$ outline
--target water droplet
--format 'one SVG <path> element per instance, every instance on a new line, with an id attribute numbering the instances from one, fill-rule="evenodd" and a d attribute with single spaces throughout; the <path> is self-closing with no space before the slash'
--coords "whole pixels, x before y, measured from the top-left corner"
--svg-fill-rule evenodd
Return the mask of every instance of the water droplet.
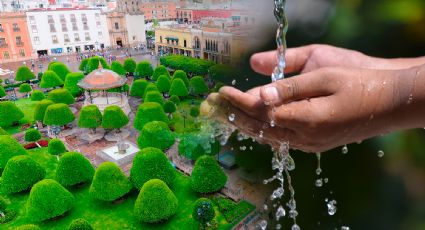
<path id="1" fill-rule="evenodd" d="M 229 115 L 228 119 L 231 123 L 232 122 L 235 120 L 235 113 L 234 115 L 233 113 Z"/>
<path id="2" fill-rule="evenodd" d="M 329 179 L 328 181 L 328 178 L 324 178 L 324 182 L 327 183 L 328 183 Z"/>
<path id="3" fill-rule="evenodd" d="M 410 94 L 408 99 L 407 104 L 411 104 L 413 101 L 413 96 L 414 95 Z"/>
<path id="4" fill-rule="evenodd" d="M 253 150 L 253 146 L 250 146 L 249 149 L 252 150 Z"/>
<path id="5" fill-rule="evenodd" d="M 332 200 L 328 202 L 327 205 L 328 210 L 328 214 L 332 216 L 336 213 L 337 209 L 336 204 L 338 203 L 334 200 Z"/>
<path id="6" fill-rule="evenodd" d="M 288 154 L 286 156 L 285 154 L 284 160 L 283 158 L 284 164 L 285 166 L 288 171 L 291 171 L 295 169 L 295 163 L 292 157 Z"/>
<path id="7" fill-rule="evenodd" d="M 343 226 L 342 225 L 341 230 L 349 230 L 351 229 L 347 226 Z"/>
<path id="8" fill-rule="evenodd" d="M 383 81 L 383 85 L 386 85 L 386 81 Z"/>
<path id="9" fill-rule="evenodd" d="M 295 210 L 290 210 L 288 213 L 290 218 L 294 219 L 295 218 L 298 216 L 298 212 Z"/>
<path id="10" fill-rule="evenodd" d="M 263 206 L 263 210 L 267 211 L 268 209 L 268 207 L 265 203 Z"/>
<path id="11" fill-rule="evenodd" d="M 277 224 L 276 227 L 277 230 L 280 230 L 282 228 L 281 224 Z"/>
<path id="12" fill-rule="evenodd" d="M 266 179 L 264 180 L 263 181 L 264 186 L 265 185 L 268 184 L 268 180 Z"/>
<path id="13" fill-rule="evenodd" d="M 378 153 L 378 157 L 382 158 L 383 157 L 385 153 L 381 150 L 379 150 Z"/>
<path id="14" fill-rule="evenodd" d="M 262 220 L 259 225 L 262 230 L 265 230 L 267 227 L 267 221 L 266 220 Z"/>
<path id="15" fill-rule="evenodd" d="M 284 189 L 281 187 L 280 187 L 275 190 L 273 192 L 271 196 L 271 200 L 275 200 L 274 199 L 278 198 L 280 199 L 284 194 Z"/>
<path id="16" fill-rule="evenodd" d="M 264 131 L 260 130 L 259 135 L 260 138 L 263 138 L 263 132 Z"/>
<path id="17" fill-rule="evenodd" d="M 286 212 L 284 208 L 280 205 L 277 210 L 276 213 L 276 219 L 278 222 L 280 218 L 285 216 L 286 214 Z"/>
<path id="18" fill-rule="evenodd" d="M 323 182 L 322 178 L 320 178 L 315 181 L 315 186 L 318 187 L 322 187 L 323 186 Z"/>
<path id="19" fill-rule="evenodd" d="M 237 136 L 237 140 L 240 141 L 244 140 L 244 135 L 242 133 L 238 133 Z"/>
<path id="20" fill-rule="evenodd" d="M 275 127 L 275 121 L 273 120 L 270 121 L 270 126 L 273 127 Z"/>
<path id="21" fill-rule="evenodd" d="M 240 150 L 245 151 L 246 150 L 246 146 L 242 146 L 241 145 Z"/>
<path id="22" fill-rule="evenodd" d="M 322 170 L 321 168 L 317 168 L 316 170 L 316 174 L 319 175 L 321 174 Z"/>
<path id="23" fill-rule="evenodd" d="M 287 205 L 291 210 L 295 210 L 296 208 L 296 201 L 293 199 L 292 199 L 288 201 Z"/>
<path id="24" fill-rule="evenodd" d="M 348 148 L 346 144 L 342 149 L 342 153 L 345 154 L 349 153 L 348 152 Z"/>
<path id="25" fill-rule="evenodd" d="M 247 78 L 244 80 L 249 81 L 249 79 Z"/>
<path id="26" fill-rule="evenodd" d="M 233 79 L 231 83 L 233 85 L 237 84 L 236 83 L 236 79 Z"/>
<path id="27" fill-rule="evenodd" d="M 293 224 L 291 228 L 291 230 L 300 230 L 300 228 L 297 224 Z"/>

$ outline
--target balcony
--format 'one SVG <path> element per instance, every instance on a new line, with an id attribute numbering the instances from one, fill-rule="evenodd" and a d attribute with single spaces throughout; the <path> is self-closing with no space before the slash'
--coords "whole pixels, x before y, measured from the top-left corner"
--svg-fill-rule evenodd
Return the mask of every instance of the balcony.
<path id="1" fill-rule="evenodd" d="M 54 20 L 52 19 L 48 19 L 48 23 L 53 24 L 54 24 Z"/>
<path id="2" fill-rule="evenodd" d="M 197 51 L 201 51 L 201 47 L 199 47 L 193 46 L 192 48 Z"/>
<path id="3" fill-rule="evenodd" d="M 60 19 L 61 24 L 62 23 L 66 23 L 66 20 L 64 19 Z"/>
<path id="4" fill-rule="evenodd" d="M 75 38 L 75 42 L 80 42 L 80 39 L 79 38 Z"/>
<path id="5" fill-rule="evenodd" d="M 21 47 L 25 45 L 24 44 L 23 42 L 17 42 L 16 45 L 17 47 Z"/>
<path id="6" fill-rule="evenodd" d="M 19 32 L 20 30 L 20 28 L 16 27 L 14 28 L 13 29 L 14 32 Z"/>
<path id="7" fill-rule="evenodd" d="M 206 52 L 216 54 L 220 53 L 217 51 L 204 48 L 203 47 L 203 51 Z"/>
<path id="8" fill-rule="evenodd" d="M 64 41 L 65 43 L 69 43 L 70 41 L 70 39 L 65 39 Z"/>
<path id="9" fill-rule="evenodd" d="M 8 46 L 9 45 L 5 43 L 1 43 L 3 44 L 0 44 L 0 48 L 7 48 Z"/>

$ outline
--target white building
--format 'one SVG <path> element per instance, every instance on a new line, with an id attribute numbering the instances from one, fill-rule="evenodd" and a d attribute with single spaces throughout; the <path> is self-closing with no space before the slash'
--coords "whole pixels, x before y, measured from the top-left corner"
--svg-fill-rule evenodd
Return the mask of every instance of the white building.
<path id="1" fill-rule="evenodd" d="M 144 14 L 128 14 L 121 12 L 117 12 L 115 11 L 107 13 L 107 20 L 109 31 L 109 36 L 111 43 L 112 47 L 121 46 L 119 47 L 136 46 L 146 44 L 145 23 Z"/>
<path id="2" fill-rule="evenodd" d="M 0 0 L 0 11 L 5 12 L 23 11 L 26 10 L 36 8 L 45 8 L 49 5 L 48 0 Z"/>
<path id="3" fill-rule="evenodd" d="M 102 14 L 101 10 L 97 9 L 57 8 L 59 9 L 51 9 L 31 10 L 27 12 L 27 23 L 34 51 L 37 55 L 46 54 L 55 54 L 77 52 L 96 49 L 100 49 L 104 47 L 110 46 L 110 42 L 106 19 L 106 15 Z"/>

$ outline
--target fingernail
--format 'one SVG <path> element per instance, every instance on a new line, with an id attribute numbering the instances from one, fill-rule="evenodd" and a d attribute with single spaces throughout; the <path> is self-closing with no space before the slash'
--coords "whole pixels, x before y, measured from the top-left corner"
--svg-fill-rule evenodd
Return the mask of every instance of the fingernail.
<path id="1" fill-rule="evenodd" d="M 266 87 L 264 90 L 264 94 L 265 98 L 264 98 L 266 103 L 270 103 L 275 102 L 278 100 L 278 92 L 276 88 L 274 87 Z"/>

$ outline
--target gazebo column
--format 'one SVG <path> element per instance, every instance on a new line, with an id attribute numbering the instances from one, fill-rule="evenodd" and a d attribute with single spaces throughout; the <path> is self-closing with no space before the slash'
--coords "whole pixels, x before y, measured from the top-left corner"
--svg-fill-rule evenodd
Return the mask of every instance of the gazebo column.
<path id="1" fill-rule="evenodd" d="M 93 99 L 91 94 L 91 90 L 88 90 L 89 94 L 89 96 L 91 104 L 93 104 Z"/>
<path id="2" fill-rule="evenodd" d="M 104 91 L 106 98 L 107 104 L 109 104 L 108 95 L 107 91 L 105 89 Z"/>

